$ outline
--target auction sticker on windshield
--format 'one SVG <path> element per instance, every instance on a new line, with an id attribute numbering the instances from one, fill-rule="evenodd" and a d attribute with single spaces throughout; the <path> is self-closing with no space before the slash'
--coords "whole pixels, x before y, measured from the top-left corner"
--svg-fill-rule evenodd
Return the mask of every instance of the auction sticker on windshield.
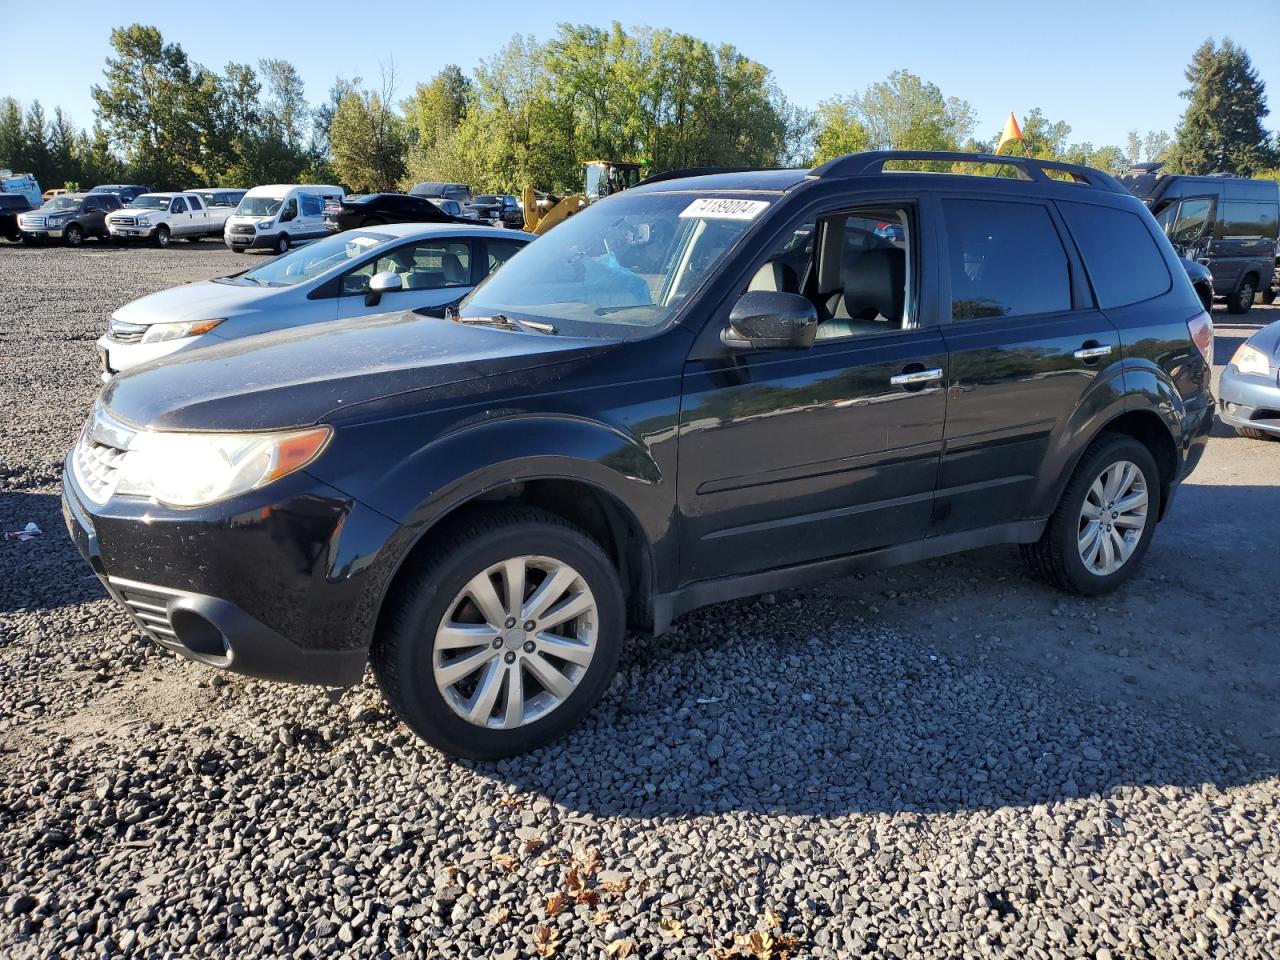
<path id="1" fill-rule="evenodd" d="M 718 198 L 702 198 L 694 201 L 679 214 L 679 218 L 694 218 L 740 220 L 752 220 L 762 212 L 769 205 L 767 201 Z"/>

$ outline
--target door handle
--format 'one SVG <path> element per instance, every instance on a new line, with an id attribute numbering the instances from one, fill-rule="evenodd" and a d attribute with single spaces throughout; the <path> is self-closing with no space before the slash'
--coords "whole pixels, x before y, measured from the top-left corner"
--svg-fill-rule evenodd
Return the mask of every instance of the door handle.
<path id="1" fill-rule="evenodd" d="M 1109 355 L 1113 349 L 1111 345 L 1086 345 L 1074 351 L 1073 355 L 1076 359 L 1085 360 L 1090 360 Z"/>
<path id="2" fill-rule="evenodd" d="M 934 368 L 910 372 L 906 372 L 890 377 L 890 384 L 896 386 L 907 386 L 926 383 L 943 379 L 943 369 Z"/>

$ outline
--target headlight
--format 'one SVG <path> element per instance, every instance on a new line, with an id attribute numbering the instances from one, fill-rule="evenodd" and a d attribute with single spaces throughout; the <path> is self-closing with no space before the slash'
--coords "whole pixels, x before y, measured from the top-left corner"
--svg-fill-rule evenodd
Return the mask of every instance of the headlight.
<path id="1" fill-rule="evenodd" d="M 1244 344 L 1236 352 L 1232 358 L 1231 363 L 1239 373 L 1266 377 L 1270 375 L 1270 361 L 1266 354 L 1260 350 L 1248 344 Z"/>
<path id="2" fill-rule="evenodd" d="M 159 323 L 150 325 L 141 338 L 141 343 L 155 343 L 190 337 L 206 333 L 213 329 L 221 323 L 224 319 L 212 319 L 200 321 Z"/>
<path id="3" fill-rule="evenodd" d="M 262 487 L 304 467 L 321 453 L 331 436 L 331 428 L 325 426 L 292 431 L 265 433 L 211 433 L 139 432 L 132 439 L 122 462 L 116 493 L 149 498 L 173 507 L 193 507 L 212 503 Z"/>

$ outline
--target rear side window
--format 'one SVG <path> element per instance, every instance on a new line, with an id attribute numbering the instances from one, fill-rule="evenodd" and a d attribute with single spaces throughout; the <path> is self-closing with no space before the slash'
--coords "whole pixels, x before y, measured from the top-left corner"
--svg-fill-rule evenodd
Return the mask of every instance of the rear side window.
<path id="1" fill-rule="evenodd" d="M 1101 308 L 1115 307 L 1147 300 L 1166 292 L 1171 287 L 1171 278 L 1161 250 L 1147 226 L 1139 216 L 1131 212 L 1075 202 L 1060 202 L 1058 206 L 1079 249 Z"/>
<path id="2" fill-rule="evenodd" d="M 1039 204 L 949 198 L 942 201 L 948 241 L 948 266 L 951 282 L 951 316 L 955 321 L 995 317 L 1015 317 L 1071 310 L 1070 274 L 1066 254 L 1049 212 Z"/>
<path id="3" fill-rule="evenodd" d="M 324 203 L 320 196 L 308 194 L 300 195 L 302 215 L 308 217 L 318 217 L 322 215 Z"/>
<path id="4" fill-rule="evenodd" d="M 1277 235 L 1277 205 L 1263 202 L 1241 201 L 1226 201 L 1220 204 L 1220 214 L 1215 227 L 1214 239 L 1275 239 Z"/>

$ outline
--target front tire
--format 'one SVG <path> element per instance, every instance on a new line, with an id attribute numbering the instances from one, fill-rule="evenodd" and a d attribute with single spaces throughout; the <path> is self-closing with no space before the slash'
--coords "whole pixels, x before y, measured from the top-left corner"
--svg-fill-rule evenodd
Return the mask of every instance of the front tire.
<path id="1" fill-rule="evenodd" d="M 1089 596 L 1112 592 L 1133 576 L 1149 546 L 1159 514 L 1161 493 L 1159 471 L 1151 454 L 1143 444 L 1128 436 L 1112 434 L 1097 439 L 1079 463 L 1039 541 L 1022 547 L 1023 556 L 1034 574 L 1047 583 L 1066 592 Z"/>
<path id="2" fill-rule="evenodd" d="M 1244 314 L 1250 311 L 1254 301 L 1255 291 L 1255 281 L 1251 275 L 1243 278 L 1233 294 L 1227 298 L 1227 309 L 1230 314 Z"/>
<path id="3" fill-rule="evenodd" d="M 170 229 L 163 224 L 156 228 L 155 239 L 156 246 L 163 249 L 168 247 L 170 242 L 171 236 Z"/>
<path id="4" fill-rule="evenodd" d="M 77 247 L 83 243 L 84 237 L 84 233 L 82 228 L 74 223 L 65 228 L 64 235 L 64 241 L 68 246 Z"/>
<path id="5" fill-rule="evenodd" d="M 286 234 L 280 234 L 277 238 L 274 245 L 274 251 L 276 255 L 281 255 L 287 252 L 291 246 L 290 237 Z"/>
<path id="6" fill-rule="evenodd" d="M 1253 428 L 1237 427 L 1236 431 L 1240 437 L 1256 440 L 1267 440 L 1271 441 L 1280 440 L 1280 438 L 1273 434 Z"/>
<path id="7" fill-rule="evenodd" d="M 625 603 L 617 572 L 602 548 L 581 529 L 551 513 L 532 507 L 489 512 L 459 525 L 433 545 L 431 554 L 416 562 L 401 589 L 388 599 L 372 654 L 373 669 L 385 697 L 402 721 L 422 738 L 449 755 L 484 760 L 523 753 L 559 737 L 575 725 L 598 701 L 615 673 L 625 630 Z"/>

